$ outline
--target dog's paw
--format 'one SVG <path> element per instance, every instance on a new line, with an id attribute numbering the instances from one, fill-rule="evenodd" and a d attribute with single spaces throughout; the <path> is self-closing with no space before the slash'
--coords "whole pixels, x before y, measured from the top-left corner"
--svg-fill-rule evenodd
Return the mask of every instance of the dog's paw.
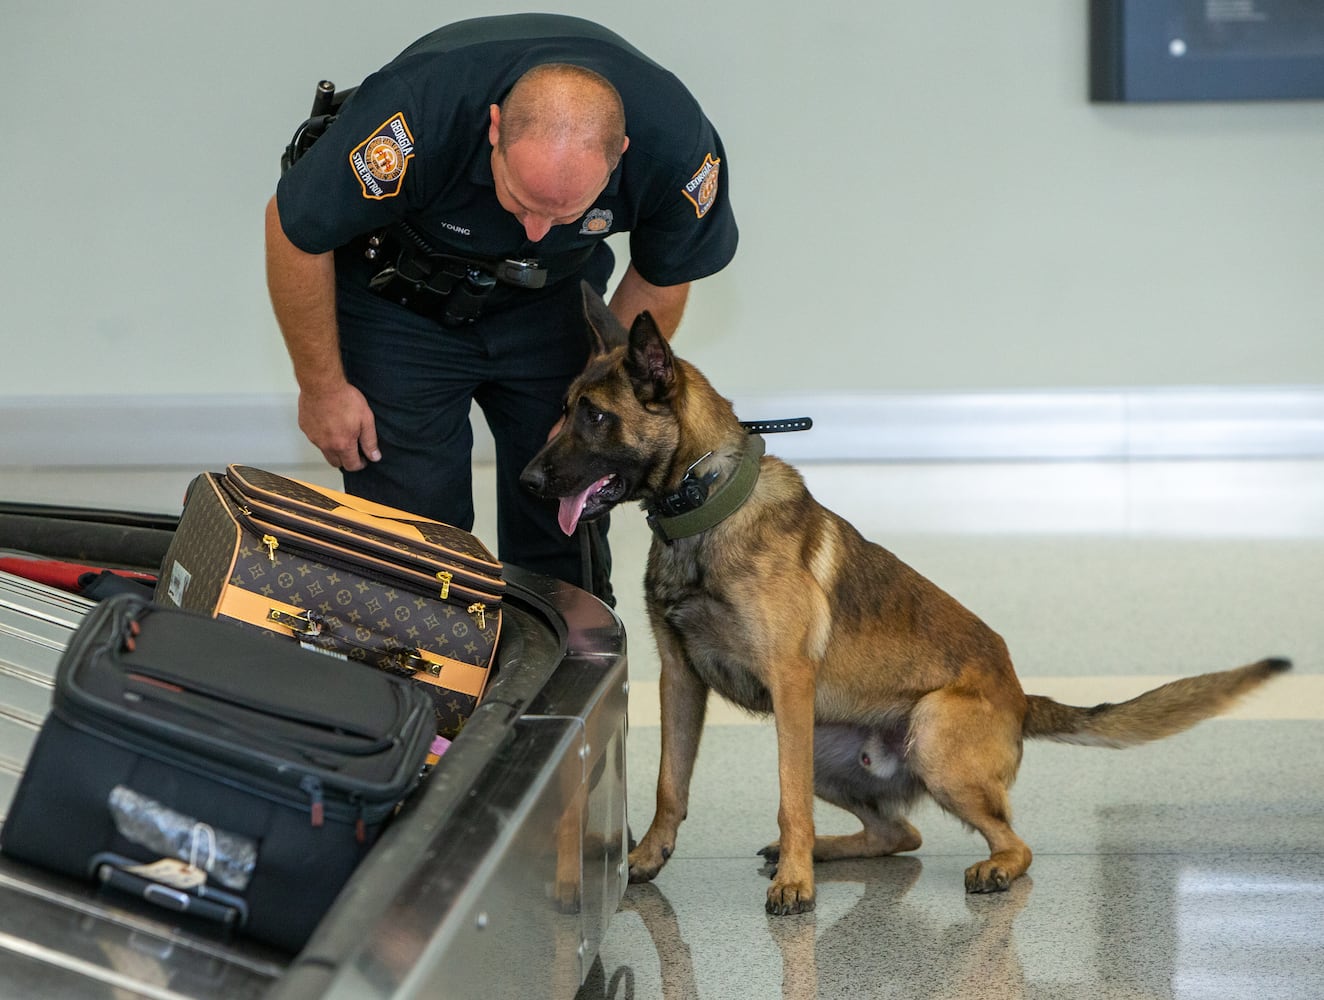
<path id="1" fill-rule="evenodd" d="M 811 883 L 795 882 L 784 882 L 776 879 L 767 892 L 766 910 L 768 914 L 780 916 L 810 912 L 815 908 L 814 890 Z"/>
<path id="2" fill-rule="evenodd" d="M 770 863 L 775 864 L 780 860 L 780 842 L 778 841 L 767 845 L 756 852 L 758 856 L 762 857 Z"/>
<path id="3" fill-rule="evenodd" d="M 642 883 L 652 881 L 670 857 L 673 849 L 665 847 L 656 852 L 649 851 L 645 845 L 641 845 L 628 854 L 630 883 Z"/>
<path id="4" fill-rule="evenodd" d="M 580 913 L 582 909 L 581 892 L 579 883 L 556 883 L 552 894 L 553 904 L 559 913 L 568 915 Z"/>
<path id="5" fill-rule="evenodd" d="M 1008 890 L 1013 879 L 1012 875 L 1004 868 L 992 860 L 987 860 L 971 866 L 965 871 L 965 888 L 968 893 L 990 893 Z"/>

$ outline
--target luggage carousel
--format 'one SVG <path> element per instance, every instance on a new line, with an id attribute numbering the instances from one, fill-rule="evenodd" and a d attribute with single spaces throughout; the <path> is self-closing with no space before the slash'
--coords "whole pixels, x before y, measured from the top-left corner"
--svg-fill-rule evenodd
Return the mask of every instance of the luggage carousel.
<path id="1" fill-rule="evenodd" d="M 0 996 L 37 997 L 354 998 L 521 996 L 572 997 L 590 968 L 626 886 L 625 728 L 628 683 L 624 631 L 618 618 L 597 599 L 569 585 L 507 567 L 506 619 L 492 684 L 467 726 L 362 863 L 301 953 L 287 955 L 144 904 L 0 856 Z M 93 604 L 82 597 L 0 572 L 0 812 L 5 812 L 49 703 L 55 667 L 68 636 Z M 136 513 L 0 504 L 0 552 L 155 572 L 173 531 L 173 519 Z"/>

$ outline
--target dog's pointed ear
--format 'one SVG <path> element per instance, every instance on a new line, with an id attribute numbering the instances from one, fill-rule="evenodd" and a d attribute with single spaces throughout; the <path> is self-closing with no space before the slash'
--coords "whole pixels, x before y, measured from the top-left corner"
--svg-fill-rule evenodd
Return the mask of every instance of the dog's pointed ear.
<path id="1" fill-rule="evenodd" d="M 645 311 L 636 318 L 629 332 L 625 367 L 641 402 L 663 402 L 671 398 L 675 383 L 675 361 L 673 353 L 649 312 Z"/>
<path id="2" fill-rule="evenodd" d="M 581 281 L 581 291 L 583 298 L 584 313 L 590 337 L 590 349 L 596 354 L 606 354 L 616 347 L 624 345 L 628 338 L 627 331 L 611 311 L 599 293 L 586 281 Z"/>

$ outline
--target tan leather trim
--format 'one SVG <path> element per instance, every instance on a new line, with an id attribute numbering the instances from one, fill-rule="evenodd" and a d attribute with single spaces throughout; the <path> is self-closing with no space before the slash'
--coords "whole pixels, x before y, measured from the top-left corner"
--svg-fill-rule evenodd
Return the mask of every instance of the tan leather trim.
<path id="1" fill-rule="evenodd" d="M 306 609 L 269 598 L 228 583 L 223 589 L 217 607 L 217 615 L 239 620 L 249 624 L 259 626 L 285 636 L 295 636 L 294 629 L 268 620 L 268 614 L 274 608 L 296 617 L 306 614 Z"/>
<path id="2" fill-rule="evenodd" d="M 268 615 L 273 608 L 295 616 L 302 616 L 306 610 L 232 585 L 225 586 L 217 607 L 217 615 L 259 626 L 284 636 L 297 637 L 294 629 L 269 620 Z M 421 669 L 412 676 L 418 681 L 442 687 L 478 699 L 484 691 L 490 672 L 490 667 L 473 665 L 444 657 L 425 650 L 414 650 L 420 658 L 439 667 L 439 673 L 433 674 Z"/>
<path id="3" fill-rule="evenodd" d="M 489 668 L 476 666 L 442 657 L 427 651 L 419 650 L 418 654 L 422 659 L 440 666 L 440 673 L 436 676 L 423 669 L 414 675 L 414 680 L 439 686 L 477 699 L 481 697 L 489 675 Z"/>

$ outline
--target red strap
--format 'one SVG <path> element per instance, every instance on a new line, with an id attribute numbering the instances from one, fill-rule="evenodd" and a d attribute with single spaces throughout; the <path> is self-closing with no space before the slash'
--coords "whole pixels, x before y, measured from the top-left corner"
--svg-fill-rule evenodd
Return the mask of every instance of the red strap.
<path id="1" fill-rule="evenodd" d="M 78 583 L 79 577 L 87 573 L 100 574 L 103 568 L 62 561 L 8 557 L 0 557 L 0 570 L 36 582 L 74 593 L 80 593 Z M 154 582 L 156 578 L 153 574 L 114 569 L 112 572 L 121 577 L 149 582 Z"/>

